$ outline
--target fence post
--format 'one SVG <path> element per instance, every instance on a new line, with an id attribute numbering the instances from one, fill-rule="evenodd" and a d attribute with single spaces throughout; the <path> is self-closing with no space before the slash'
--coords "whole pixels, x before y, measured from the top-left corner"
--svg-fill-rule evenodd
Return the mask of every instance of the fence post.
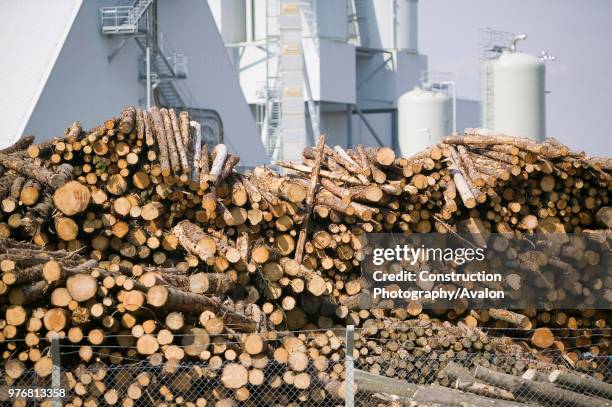
<path id="1" fill-rule="evenodd" d="M 51 340 L 51 349 L 52 367 L 51 388 L 57 391 L 61 388 L 60 367 L 60 352 L 59 339 L 58 335 L 54 335 Z M 53 407 L 62 407 L 61 398 L 58 394 L 58 396 L 53 398 L 53 402 L 52 403 Z"/>
<path id="2" fill-rule="evenodd" d="M 354 362 L 353 358 L 354 338 L 354 325 L 348 325 L 346 329 L 346 337 L 345 360 L 346 381 L 345 388 L 345 407 L 354 407 Z"/>

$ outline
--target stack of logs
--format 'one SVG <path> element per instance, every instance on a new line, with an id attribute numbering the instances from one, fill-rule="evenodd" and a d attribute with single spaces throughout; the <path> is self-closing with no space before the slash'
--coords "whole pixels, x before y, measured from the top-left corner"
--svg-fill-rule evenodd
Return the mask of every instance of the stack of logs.
<path id="1" fill-rule="evenodd" d="M 52 336 L 75 347 L 84 367 L 144 360 L 159 367 L 162 363 L 204 359 L 214 369 L 223 369 L 222 388 L 213 396 L 217 400 L 245 400 L 258 384 L 296 386 L 300 398 L 326 396 L 307 392 L 314 379 L 325 384 L 328 393 L 339 397 L 343 378 L 341 341 L 332 329 L 349 323 L 364 327 L 383 339 L 400 336 L 386 347 L 358 338 L 359 359 L 380 374 L 380 358 L 403 349 L 410 354 L 437 341 L 445 348 L 491 351 L 489 340 L 468 333 L 465 340 L 440 341 L 427 329 L 421 334 L 387 328 L 414 316 L 430 324 L 437 319 L 451 321 L 468 329 L 518 327 L 522 332 L 515 342 L 559 350 L 570 363 L 586 370 L 593 368 L 579 360 L 583 351 L 599 354 L 610 353 L 608 312 L 595 310 L 471 310 L 459 307 L 428 315 L 417 302 L 401 307 L 374 302 L 361 278 L 360 265 L 368 253 L 367 232 L 421 233 L 471 231 L 518 236 L 540 233 L 583 233 L 582 251 L 540 254 L 524 259 L 520 253 L 503 254 L 524 270 L 553 263 L 560 279 L 572 276 L 573 288 L 586 298 L 608 297 L 609 279 L 584 273 L 609 258 L 601 258 L 588 244 L 608 252 L 612 212 L 607 198 L 611 183 L 612 160 L 587 157 L 549 138 L 543 143 L 468 129 L 464 135 L 454 135 L 412 157 L 397 157 L 391 149 L 358 146 L 353 150 L 327 146 L 322 136 L 316 147 L 304 149 L 301 163 L 275 162 L 286 174 L 262 166 L 243 173 L 234 170 L 240 159 L 223 145 L 207 146 L 199 124 L 186 113 L 158 107 L 142 110 L 129 106 L 116 117 L 87 132 L 75 121 L 62 136 L 36 144 L 27 136 L 0 153 L 0 247 L 0 329 L 0 345 L 8 384 L 15 383 L 31 365 L 42 378 L 51 374 L 51 359 L 45 351 Z M 118 403 L 117 390 L 103 388 L 90 373 L 85 383 L 76 369 L 69 382 L 79 400 L 102 398 Z M 175 400 L 183 390 L 162 386 L 154 392 L 167 401 Z M 134 394 L 140 394 L 151 378 L 133 376 Z M 281 337 L 276 332 L 315 329 L 320 333 Z M 270 365 L 287 367 L 281 377 L 268 376 Z M 210 373 L 189 371 L 190 383 Z M 406 376 L 418 381 L 418 372 L 405 370 Z M 510 374 L 523 369 L 510 367 Z"/>

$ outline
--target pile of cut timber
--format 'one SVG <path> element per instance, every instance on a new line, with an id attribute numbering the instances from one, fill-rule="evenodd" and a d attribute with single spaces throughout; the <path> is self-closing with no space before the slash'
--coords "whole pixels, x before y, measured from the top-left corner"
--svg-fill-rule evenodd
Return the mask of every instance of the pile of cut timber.
<path id="1" fill-rule="evenodd" d="M 245 400 L 257 385 L 295 386 L 300 398 L 340 396 L 343 377 L 341 338 L 332 329 L 351 323 L 376 333 L 369 335 L 392 340 L 384 345 L 358 337 L 359 360 L 373 372 L 382 373 L 381 357 L 431 350 L 430 334 L 388 328 L 413 317 L 435 326 L 441 319 L 467 328 L 517 326 L 535 349 L 556 348 L 573 366 L 593 373 L 598 367 L 580 357 L 585 350 L 594 355 L 610 353 L 609 312 L 590 308 L 593 298 L 610 298 L 611 280 L 593 273 L 594 266 L 608 262 L 612 213 L 607 192 L 611 189 L 612 159 L 590 158 L 548 138 L 544 143 L 469 130 L 411 157 L 397 157 L 391 149 L 358 146 L 353 150 L 327 146 L 322 136 L 316 147 L 304 149 L 301 163 L 276 162 L 287 171 L 283 174 L 263 166 L 241 174 L 234 170 L 240 159 L 223 145 L 209 146 L 203 142 L 200 125 L 183 112 L 154 107 L 146 111 L 129 106 L 116 117 L 86 132 L 77 121 L 67 128 L 64 136 L 33 144 L 29 137 L 0 152 L 0 247 L 0 328 L 0 343 L 7 385 L 16 382 L 31 365 L 44 378 L 52 372 L 46 341 L 57 334 L 63 342 L 76 347 L 83 366 L 144 360 L 158 366 L 167 361 L 203 360 L 224 372 L 223 389 L 211 396 L 218 400 Z M 583 310 L 472 310 L 462 307 L 426 313 L 417 302 L 401 307 L 373 300 L 361 278 L 360 266 L 367 253 L 367 232 L 455 232 L 463 230 L 519 236 L 536 232 L 581 233 L 571 245 L 583 249 L 550 253 L 538 249 L 529 255 L 499 252 L 520 269 L 537 275 L 539 266 L 551 265 L 560 272 L 540 278 L 572 282 L 558 285 L 551 301 L 563 295 L 580 294 L 586 306 Z M 116 401 L 117 389 L 103 389 L 98 381 L 84 383 L 77 371 L 70 382 L 78 400 L 103 398 Z M 445 349 L 502 352 L 468 333 L 467 339 L 431 340 Z M 148 393 L 172 402 L 185 390 L 164 387 Z M 320 333 L 300 334 L 278 342 L 277 331 L 322 329 Z M 272 362 L 289 372 L 278 377 L 267 375 Z M 325 394 L 308 393 L 314 381 L 325 384 Z M 134 378 L 138 399 L 147 380 Z M 419 370 L 406 370 L 405 376 L 420 382 Z M 528 365 L 504 367 L 510 373 L 520 373 Z M 192 371 L 189 380 L 201 380 L 208 373 Z M 516 279 L 508 279 L 507 285 L 520 292 Z"/>
<path id="2" fill-rule="evenodd" d="M 451 362 L 440 372 L 451 380 L 451 384 L 445 387 L 437 385 L 420 385 L 396 379 L 391 379 L 359 370 L 355 371 L 355 379 L 360 391 L 359 401 L 372 405 L 382 406 L 403 405 L 435 406 L 440 405 L 456 405 L 487 406 L 501 405 L 506 406 L 536 405 L 547 406 L 611 406 L 610 395 L 611 385 L 586 376 L 559 370 L 553 370 L 548 374 L 532 369 L 528 370 L 521 378 L 494 370 L 477 363 L 471 369 L 457 363 Z"/>

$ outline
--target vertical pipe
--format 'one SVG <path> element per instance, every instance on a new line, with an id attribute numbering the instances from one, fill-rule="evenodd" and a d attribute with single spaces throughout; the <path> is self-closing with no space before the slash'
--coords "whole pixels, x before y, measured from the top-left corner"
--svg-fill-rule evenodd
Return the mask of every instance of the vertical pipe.
<path id="1" fill-rule="evenodd" d="M 452 88 L 452 116 L 453 114 L 452 122 L 452 126 L 453 134 L 457 132 L 457 118 L 456 97 L 456 93 L 455 84 L 453 81 Z"/>
<path id="2" fill-rule="evenodd" d="M 152 40 L 157 44 L 158 44 L 157 18 L 157 0 L 153 0 L 153 2 L 151 6 L 151 20 L 152 18 L 151 36 Z"/>
<path id="3" fill-rule="evenodd" d="M 246 26 L 246 42 L 253 42 L 255 37 L 255 24 L 254 13 L 253 0 L 245 0 L 246 4 L 245 20 Z"/>
<path id="4" fill-rule="evenodd" d="M 146 106 L 148 110 L 151 106 L 151 50 L 150 46 L 147 46 L 146 51 Z"/>
<path id="5" fill-rule="evenodd" d="M 456 134 L 457 128 L 457 121 L 456 116 L 457 118 L 456 105 L 456 93 L 455 82 L 448 82 L 447 86 L 451 87 L 452 91 L 452 132 Z"/>
<path id="6" fill-rule="evenodd" d="M 457 119 L 456 121 L 457 114 L 456 109 L 457 111 L 456 104 L 456 89 L 455 82 L 453 81 L 443 81 L 445 82 L 440 82 L 440 85 L 446 86 L 446 87 L 451 89 L 452 105 L 452 133 L 456 133 L 457 128 L 456 130 L 457 124 L 456 126 Z"/>
<path id="7" fill-rule="evenodd" d="M 414 5 L 414 9 L 410 9 L 411 13 L 410 14 L 412 18 L 410 19 L 409 24 L 411 24 L 410 31 L 411 39 L 410 43 L 414 45 L 409 48 L 413 48 L 418 55 L 418 48 L 419 50 L 418 43 L 418 0 L 411 0 L 411 6 Z"/>
<path id="8" fill-rule="evenodd" d="M 60 355 L 59 338 L 57 334 L 54 334 L 51 340 L 51 347 L 52 369 L 51 388 L 59 390 L 61 387 Z M 59 407 L 62 405 L 60 397 L 53 397 L 52 407 Z"/>
<path id="9" fill-rule="evenodd" d="M 312 136 L 314 137 L 313 138 L 319 136 L 322 130 L 321 129 L 321 102 L 314 102 L 315 104 L 316 125 L 317 134 Z"/>
<path id="10" fill-rule="evenodd" d="M 351 104 L 347 104 L 347 147 L 352 149 L 353 145 L 352 122 L 352 106 Z"/>
<path id="11" fill-rule="evenodd" d="M 398 50 L 397 37 L 397 28 L 398 24 L 397 15 L 397 6 L 398 8 L 397 0 L 393 0 L 392 9 L 392 13 L 393 43 L 393 48 L 394 50 Z"/>
<path id="12" fill-rule="evenodd" d="M 345 361 L 346 380 L 345 393 L 345 407 L 354 407 L 354 362 L 353 358 L 354 336 L 354 325 L 348 325 L 346 328 L 346 338 Z"/>
<path id="13" fill-rule="evenodd" d="M 397 109 L 393 109 L 391 113 L 391 130 L 392 144 L 392 148 L 399 156 L 400 152 L 399 148 L 398 131 L 398 111 Z"/>
<path id="14" fill-rule="evenodd" d="M 266 11 L 265 16 L 265 73 L 266 77 L 265 84 L 265 98 L 266 96 L 265 108 L 264 125 L 265 133 L 262 132 L 262 140 L 267 151 L 271 159 L 274 159 L 274 149 L 270 146 L 269 133 L 270 116 L 272 112 L 272 104 L 270 96 L 269 63 L 270 65 L 269 26 L 270 23 L 269 18 L 269 14 L 270 0 L 265 0 L 264 3 Z"/>

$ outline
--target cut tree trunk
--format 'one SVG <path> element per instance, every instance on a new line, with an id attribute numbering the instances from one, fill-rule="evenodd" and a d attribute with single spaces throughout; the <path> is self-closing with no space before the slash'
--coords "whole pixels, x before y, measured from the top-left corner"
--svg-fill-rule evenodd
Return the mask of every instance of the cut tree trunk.
<path id="1" fill-rule="evenodd" d="M 612 385 L 586 375 L 580 375 L 567 371 L 555 370 L 548 375 L 548 381 L 551 383 L 561 385 L 577 392 L 583 393 L 586 391 L 595 396 L 608 399 L 612 399 Z"/>
<path id="2" fill-rule="evenodd" d="M 149 289 L 147 293 L 147 302 L 151 305 L 158 308 L 164 307 L 175 311 L 200 313 L 207 310 L 222 315 L 225 324 L 234 329 L 246 332 L 254 332 L 256 328 L 256 322 L 240 313 L 227 308 L 219 301 L 212 298 L 197 294 L 180 291 L 171 287 L 161 286 L 154 286 Z"/>
<path id="3" fill-rule="evenodd" d="M 576 406 L 584 407 L 593 406 L 602 407 L 612 405 L 612 403 L 604 400 L 579 394 L 572 391 L 556 387 L 551 384 L 526 380 L 519 377 L 491 370 L 477 365 L 474 374 L 476 378 L 495 386 L 504 388 L 510 391 L 518 398 L 524 401 L 528 401 L 535 397 L 551 406 L 561 405 L 568 402 Z"/>
<path id="4" fill-rule="evenodd" d="M 323 155 L 323 147 L 325 143 L 325 135 L 320 135 L 317 145 L 317 152 L 315 166 L 310 177 L 310 183 L 306 199 L 306 212 L 302 221 L 302 227 L 298 239 L 295 252 L 295 259 L 298 263 L 302 262 L 304 246 L 307 238 L 309 224 L 317 186 L 319 179 L 319 173 Z"/>

